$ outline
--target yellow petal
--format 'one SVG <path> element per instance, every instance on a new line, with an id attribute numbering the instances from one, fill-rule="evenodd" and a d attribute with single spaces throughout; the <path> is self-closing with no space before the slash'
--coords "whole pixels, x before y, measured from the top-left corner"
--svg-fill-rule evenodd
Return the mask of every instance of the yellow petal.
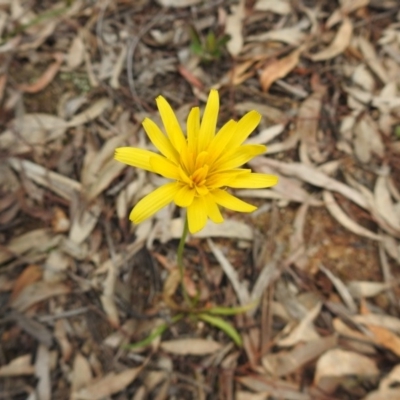
<path id="1" fill-rule="evenodd" d="M 137 224 L 143 221 L 151 216 L 157 212 L 172 201 L 177 192 L 179 187 L 176 182 L 172 182 L 164 185 L 158 188 L 146 196 L 138 202 L 131 212 L 129 217 L 131 221 Z"/>
<path id="2" fill-rule="evenodd" d="M 184 208 L 189 206 L 192 204 L 195 194 L 195 189 L 191 189 L 188 185 L 183 185 L 176 194 L 174 198 L 174 201 L 177 206 Z"/>
<path id="3" fill-rule="evenodd" d="M 234 188 L 246 188 L 250 189 L 267 188 L 276 185 L 278 182 L 278 177 L 274 175 L 265 174 L 257 173 L 248 173 L 246 174 L 242 174 L 235 177 L 231 182 L 225 185 Z"/>
<path id="4" fill-rule="evenodd" d="M 203 197 L 195 197 L 191 205 L 187 209 L 187 214 L 189 229 L 190 233 L 195 233 L 203 229 L 207 221 L 207 212 Z"/>
<path id="5" fill-rule="evenodd" d="M 209 155 L 208 163 L 211 165 L 220 155 L 226 148 L 227 145 L 230 140 L 235 132 L 237 122 L 233 121 L 234 120 L 229 120 L 219 131 L 212 141 L 208 149 Z"/>
<path id="6" fill-rule="evenodd" d="M 158 96 L 156 100 L 157 106 L 164 126 L 168 137 L 171 142 L 173 146 L 177 151 L 179 153 L 184 146 L 186 146 L 186 140 L 183 133 L 176 116 L 170 105 L 164 97 Z"/>
<path id="7" fill-rule="evenodd" d="M 206 205 L 208 218 L 209 217 L 214 223 L 221 223 L 225 220 L 224 219 L 220 211 L 218 206 L 211 195 L 207 195 L 204 199 Z"/>
<path id="8" fill-rule="evenodd" d="M 258 112 L 253 110 L 244 115 L 237 123 L 235 133 L 227 146 L 231 148 L 237 147 L 242 144 L 255 129 L 260 122 L 261 116 Z"/>
<path id="9" fill-rule="evenodd" d="M 178 167 L 171 161 L 163 157 L 158 158 L 152 157 L 150 157 L 150 164 L 153 169 L 154 172 L 159 174 L 164 177 L 170 179 L 179 180 L 180 178 Z"/>
<path id="10" fill-rule="evenodd" d="M 189 113 L 187 121 L 187 135 L 188 145 L 189 151 L 193 153 L 197 151 L 197 147 L 200 127 L 200 111 L 199 107 L 193 107 Z"/>
<path id="11" fill-rule="evenodd" d="M 146 117 L 142 123 L 142 124 L 150 140 L 153 144 L 165 157 L 178 163 L 179 161 L 178 153 L 172 145 L 169 139 L 165 136 L 157 125 L 153 121 Z"/>
<path id="12" fill-rule="evenodd" d="M 219 189 L 215 189 L 210 193 L 216 203 L 226 208 L 234 211 L 243 212 L 252 212 L 258 208 L 239 199 L 227 192 L 223 190 Z"/>
<path id="13" fill-rule="evenodd" d="M 203 116 L 200 127 L 199 138 L 199 145 L 198 150 L 199 152 L 204 150 L 208 147 L 215 135 L 218 115 L 219 109 L 219 96 L 217 90 L 211 90 L 208 98 Z"/>
<path id="14" fill-rule="evenodd" d="M 206 183 L 207 187 L 212 188 L 219 188 L 224 186 L 228 186 L 235 178 L 242 174 L 241 170 L 227 170 L 229 171 L 217 172 L 208 177 Z"/>
<path id="15" fill-rule="evenodd" d="M 211 172 L 229 170 L 241 166 L 256 156 L 265 153 L 266 149 L 265 145 L 243 145 L 238 148 L 232 153 L 228 153 L 224 155 L 212 165 Z"/>
<path id="16" fill-rule="evenodd" d="M 154 172 L 154 171 L 150 163 L 150 158 L 153 157 L 160 158 L 164 158 L 157 154 L 147 150 L 137 148 L 129 147 L 121 147 L 116 149 L 114 157 L 116 160 L 131 166 Z"/>

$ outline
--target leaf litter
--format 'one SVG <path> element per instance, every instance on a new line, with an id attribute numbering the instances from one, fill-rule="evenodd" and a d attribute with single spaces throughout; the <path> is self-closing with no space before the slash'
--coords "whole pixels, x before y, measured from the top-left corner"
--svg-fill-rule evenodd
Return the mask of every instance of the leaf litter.
<path id="1" fill-rule="evenodd" d="M 98 4 L 84 0 L 69 2 L 5 1 L 0 2 L 0 239 L 0 281 L 1 333 L 0 388 L 11 398 L 72 399 L 139 398 L 262 399 L 336 399 L 389 400 L 399 398 L 400 313 L 399 309 L 400 215 L 400 93 L 398 89 L 400 62 L 399 8 L 396 2 L 365 0 L 295 4 L 289 1 L 221 1 L 214 4 L 200 0 L 118 1 Z M 128 217 L 132 205 L 162 182 L 140 171 L 126 169 L 112 159 L 114 148 L 125 144 L 151 150 L 140 124 L 145 116 L 154 117 L 153 100 L 162 93 L 184 117 L 189 106 L 202 105 L 210 87 L 217 87 L 221 94 L 222 123 L 254 109 L 262 115 L 261 125 L 247 143 L 268 145 L 268 152 L 249 163 L 252 170 L 280 175 L 280 183 L 270 190 L 241 190 L 236 193 L 260 208 L 246 217 L 225 211 L 225 225 L 208 224 L 201 233 L 188 238 L 184 255 L 190 292 L 204 308 L 244 306 L 245 313 L 229 317 L 229 321 L 240 333 L 243 348 L 237 346 L 217 328 L 220 318 L 210 325 L 204 315 L 170 324 L 177 317 L 165 301 L 179 298 L 177 291 L 176 247 L 184 218 L 171 206 L 140 226 L 131 226 Z M 162 327 L 163 333 L 145 347 L 134 349 L 127 345 L 141 341 Z M 189 31 L 194 25 L 204 48 L 194 53 Z"/>

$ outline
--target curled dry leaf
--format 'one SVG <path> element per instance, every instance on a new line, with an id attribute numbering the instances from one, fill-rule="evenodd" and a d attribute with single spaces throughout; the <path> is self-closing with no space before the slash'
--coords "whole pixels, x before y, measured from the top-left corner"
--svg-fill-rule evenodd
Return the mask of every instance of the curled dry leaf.
<path id="1" fill-rule="evenodd" d="M 326 24 L 327 28 L 329 28 L 333 26 L 342 20 L 344 15 L 348 16 L 347 15 L 355 11 L 360 8 L 367 6 L 371 0 L 341 0 L 340 3 L 340 8 L 334 11 L 328 20 Z"/>
<path id="2" fill-rule="evenodd" d="M 221 349 L 222 345 L 216 341 L 197 338 L 198 339 L 179 339 L 175 340 L 165 341 L 160 344 L 161 349 L 169 353 L 180 355 L 195 355 L 199 356 L 202 355 L 211 354 Z"/>
<path id="3" fill-rule="evenodd" d="M 262 70 L 260 76 L 260 83 L 263 91 L 268 91 L 270 87 L 275 81 L 284 77 L 292 71 L 297 65 L 299 61 L 301 54 L 305 47 L 301 47 L 289 54 L 289 55 L 278 60 L 273 61 Z"/>
<path id="4" fill-rule="evenodd" d="M 50 65 L 40 78 L 33 84 L 26 84 L 18 85 L 18 89 L 26 93 L 36 93 L 42 90 L 46 87 L 51 83 L 58 72 L 64 59 L 63 53 L 54 53 L 55 62 Z"/>
<path id="5" fill-rule="evenodd" d="M 349 18 L 345 17 L 333 41 L 328 47 L 321 51 L 317 53 L 310 55 L 311 60 L 316 61 L 321 61 L 331 59 L 339 55 L 349 46 L 352 36 L 353 30 L 353 26 L 351 21 Z"/>
<path id="6" fill-rule="evenodd" d="M 36 265 L 28 265 L 17 278 L 14 284 L 12 292 L 10 298 L 10 302 L 16 299 L 24 288 L 41 279 L 43 275 L 43 270 L 40 266 Z"/>
<path id="7" fill-rule="evenodd" d="M 323 198 L 327 209 L 334 218 L 344 227 L 354 233 L 358 235 L 366 237 L 370 239 L 380 241 L 381 237 L 377 234 L 368 230 L 357 223 L 348 216 L 339 206 L 331 192 L 324 190 L 323 193 Z"/>
<path id="8" fill-rule="evenodd" d="M 332 349 L 321 356 L 317 362 L 314 380 L 315 384 L 321 387 L 322 383 L 323 379 L 338 378 L 344 377 L 349 375 L 353 375 L 363 377 L 373 377 L 378 375 L 379 371 L 374 361 L 367 357 L 354 352 L 342 350 L 343 349 Z"/>
<path id="9" fill-rule="evenodd" d="M 375 343 L 392 351 L 392 352 L 398 356 L 400 356 L 400 337 L 395 334 L 389 330 L 383 327 L 369 324 L 366 324 L 368 330 L 373 334 L 373 338 Z"/>

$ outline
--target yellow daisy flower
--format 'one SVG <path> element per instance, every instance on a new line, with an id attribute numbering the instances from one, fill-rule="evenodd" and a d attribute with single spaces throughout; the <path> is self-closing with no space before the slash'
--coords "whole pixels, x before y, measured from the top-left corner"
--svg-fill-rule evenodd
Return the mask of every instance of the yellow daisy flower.
<path id="1" fill-rule="evenodd" d="M 115 159 L 128 165 L 156 173 L 173 181 L 158 188 L 139 201 L 130 214 L 130 220 L 137 224 L 148 218 L 172 201 L 179 207 L 187 208 L 188 227 L 192 234 L 204 228 L 209 217 L 215 224 L 223 221 L 219 206 L 239 212 L 253 212 L 256 207 L 241 200 L 229 193 L 225 188 L 265 188 L 275 185 L 278 180 L 276 176 L 251 172 L 251 170 L 238 168 L 253 158 L 265 152 L 266 146 L 242 144 L 260 122 L 261 116 L 257 111 L 250 111 L 238 121 L 230 120 L 215 134 L 219 107 L 219 96 L 217 90 L 211 90 L 207 102 L 201 122 L 200 119 L 200 109 L 196 107 L 192 108 L 187 119 L 187 135 L 185 136 L 171 107 L 164 97 L 160 96 L 155 100 L 165 129 L 166 136 L 153 121 L 147 118 L 143 122 L 143 126 L 150 140 L 161 154 L 138 148 L 126 147 L 116 148 Z"/>

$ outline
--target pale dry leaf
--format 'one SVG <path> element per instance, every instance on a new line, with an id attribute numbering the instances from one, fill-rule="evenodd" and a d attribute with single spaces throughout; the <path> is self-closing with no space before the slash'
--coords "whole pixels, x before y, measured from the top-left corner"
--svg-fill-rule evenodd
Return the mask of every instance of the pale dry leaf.
<path id="1" fill-rule="evenodd" d="M 372 44 L 368 40 L 361 36 L 357 38 L 358 46 L 362 53 L 364 57 L 365 62 L 371 69 L 380 79 L 385 84 L 389 82 L 389 79 L 386 71 L 381 63 L 380 59 L 378 57 Z"/>
<path id="2" fill-rule="evenodd" d="M 293 349 L 289 351 L 283 351 L 276 353 L 268 354 L 262 358 L 262 365 L 269 373 L 276 377 L 285 376 L 293 373 L 307 363 L 319 357 L 323 353 L 334 347 L 337 343 L 337 339 L 336 335 L 332 335 L 311 340 L 306 343 L 298 345 Z"/>
<path id="3" fill-rule="evenodd" d="M 13 359 L 7 364 L 0 367 L 0 377 L 14 377 L 24 375 L 33 375 L 35 372 L 35 368 L 32 364 L 32 357 L 30 354 L 26 354 Z"/>
<path id="4" fill-rule="evenodd" d="M 87 207 L 82 204 L 78 207 L 72 220 L 71 227 L 69 234 L 69 239 L 77 244 L 81 244 L 90 234 L 96 225 L 102 210 L 101 204 L 99 202 L 95 202 Z"/>
<path id="5" fill-rule="evenodd" d="M 4 151 L 8 150 L 12 154 L 19 154 L 32 151 L 38 152 L 42 152 L 45 145 L 52 141 L 62 137 L 66 131 L 66 122 L 62 119 L 54 115 L 41 113 L 33 113 L 31 114 L 26 114 L 13 120 L 10 125 L 10 129 L 5 131 L 0 134 L 0 146 Z"/>
<path id="6" fill-rule="evenodd" d="M 358 85 L 365 90 L 371 93 L 374 91 L 375 87 L 375 80 L 371 73 L 369 71 L 364 64 L 359 64 L 355 69 L 352 75 L 352 81 L 356 84 Z"/>
<path id="7" fill-rule="evenodd" d="M 8 245 L 4 248 L 0 250 L 0 265 L 16 256 L 20 256 L 26 253 L 32 249 L 40 252 L 55 244 L 52 240 L 52 236 L 50 231 L 46 229 L 37 229 L 28 232 L 22 235 L 16 237 L 12 239 Z"/>
<path id="8" fill-rule="evenodd" d="M 351 294 L 345 284 L 328 269 L 326 268 L 321 264 L 319 267 L 321 271 L 323 271 L 325 274 L 333 284 L 342 299 L 350 311 L 350 312 L 355 313 L 357 310 L 357 306 L 351 295 Z"/>
<path id="9" fill-rule="evenodd" d="M 68 294 L 72 290 L 67 285 L 60 283 L 56 284 L 47 282 L 39 281 L 41 282 L 36 282 L 24 288 L 17 297 L 10 302 L 10 306 L 14 309 L 18 311 L 24 311 L 29 308 L 33 305 L 39 302 L 55 296 Z"/>
<path id="10" fill-rule="evenodd" d="M 380 241 L 381 239 L 380 235 L 377 234 L 360 225 L 350 218 L 339 206 L 331 192 L 324 190 L 323 193 L 323 197 L 325 205 L 330 214 L 344 227 L 350 231 L 360 236 L 366 237 L 373 240 Z"/>
<path id="11" fill-rule="evenodd" d="M 244 40 L 242 35 L 243 21 L 245 14 L 245 0 L 240 0 L 238 4 L 231 7 L 232 13 L 226 17 L 225 33 L 230 36 L 230 40 L 227 43 L 227 49 L 231 55 L 235 57 L 241 52 L 243 45 Z"/>
<path id="12" fill-rule="evenodd" d="M 357 323 L 365 325 L 373 325 L 383 327 L 392 331 L 400 335 L 400 319 L 389 315 L 373 314 L 369 314 L 352 316 L 352 320 L 353 320 Z"/>
<path id="13" fill-rule="evenodd" d="M 232 286 L 236 293 L 237 297 L 239 301 L 242 306 L 248 305 L 250 301 L 250 295 L 248 290 L 245 284 L 239 280 L 239 276 L 235 269 L 227 259 L 221 250 L 216 246 L 212 240 L 208 239 L 207 242 L 211 250 L 221 266 L 228 278 Z"/>
<path id="14" fill-rule="evenodd" d="M 115 265 L 109 264 L 106 278 L 103 283 L 103 293 L 100 298 L 103 308 L 110 322 L 113 326 L 118 327 L 120 323 L 119 315 L 115 300 L 115 288 L 117 277 L 117 269 Z"/>
<path id="15" fill-rule="evenodd" d="M 250 42 L 254 41 L 261 42 L 265 42 L 270 41 L 286 43 L 286 44 L 294 46 L 298 46 L 303 43 L 306 37 L 305 29 L 309 27 L 308 21 L 302 20 L 298 25 L 280 29 L 273 30 L 263 33 L 256 35 L 249 36 L 246 38 L 246 42 Z"/>
<path id="16" fill-rule="evenodd" d="M 254 110 L 258 112 L 267 119 L 267 120 L 277 124 L 286 123 L 289 119 L 287 114 L 278 109 L 259 102 L 254 102 L 248 101 L 236 104 L 235 103 L 234 109 L 239 113 L 243 114 L 249 111 Z"/>
<path id="17" fill-rule="evenodd" d="M 9 158 L 8 161 L 12 168 L 19 172 L 24 173 L 27 178 L 31 179 L 36 183 L 49 189 L 60 195 L 62 197 L 70 201 L 78 193 L 83 189 L 81 183 L 55 172 L 49 170 L 40 165 L 36 164 L 31 161 L 13 158 Z"/>
<path id="18" fill-rule="evenodd" d="M 235 400 L 267 400 L 269 396 L 269 392 L 259 393 L 255 393 L 247 391 L 239 390 L 237 392 L 236 390 Z"/>
<path id="19" fill-rule="evenodd" d="M 299 163 L 286 163 L 271 159 L 272 158 L 259 158 L 255 160 L 251 160 L 248 164 L 259 172 L 271 173 L 267 171 L 274 170 L 283 174 L 295 177 L 303 181 L 319 187 L 325 188 L 325 189 L 338 192 L 364 209 L 368 209 L 369 205 L 365 198 L 356 190 L 332 178 L 320 171 L 316 168 Z"/>
<path id="20" fill-rule="evenodd" d="M 352 281 L 347 283 L 348 290 L 354 298 L 365 298 L 374 297 L 384 291 L 393 286 L 393 285 L 385 283 L 368 281 Z"/>
<path id="21" fill-rule="evenodd" d="M 327 29 L 333 26 L 342 20 L 344 15 L 348 16 L 347 15 L 355 11 L 360 8 L 367 6 L 371 0 L 341 0 L 340 3 L 340 8 L 336 9 L 329 18 L 326 23 Z"/>
<path id="22" fill-rule="evenodd" d="M 131 368 L 119 373 L 112 372 L 106 375 L 102 378 L 80 389 L 73 393 L 74 400 L 100 400 L 105 398 L 111 395 L 119 392 L 127 387 L 131 383 L 135 380 L 143 368 L 142 366 L 135 368 Z"/>
<path id="23" fill-rule="evenodd" d="M 300 137 L 301 142 L 299 151 L 301 160 L 307 164 L 311 164 L 312 161 L 319 163 L 325 160 L 319 149 L 317 135 L 320 121 L 320 115 L 322 103 L 322 99 L 325 94 L 326 88 L 321 87 L 309 96 L 300 106 L 298 112 L 298 116 L 296 120 L 296 130 Z"/>
<path id="24" fill-rule="evenodd" d="M 197 338 L 193 338 L 189 339 L 180 339 L 167 341 L 163 341 L 160 345 L 161 349 L 169 353 L 180 355 L 195 355 L 199 356 L 213 353 L 221 349 L 222 345 L 216 341 L 204 339 Z"/>
<path id="25" fill-rule="evenodd" d="M 50 366 L 50 354 L 48 348 L 42 344 L 40 344 L 37 350 L 35 364 L 35 375 L 38 380 L 37 384 L 36 389 L 39 399 L 44 400 L 51 400 L 51 389 Z"/>
<path id="26" fill-rule="evenodd" d="M 302 342 L 314 341 L 320 338 L 320 336 L 315 329 L 313 325 L 313 322 L 320 312 L 322 304 L 319 301 L 301 320 L 299 324 L 289 333 L 289 335 L 277 341 L 277 344 L 282 347 L 290 347 Z"/>
<path id="27" fill-rule="evenodd" d="M 357 353 L 336 348 L 328 351 L 321 356 L 317 361 L 314 379 L 315 384 L 318 385 L 323 378 L 332 378 L 343 377 L 349 375 L 353 375 L 363 377 L 379 375 L 379 371 L 374 361 L 367 357 Z"/>
<path id="28" fill-rule="evenodd" d="M 89 362 L 79 351 L 75 356 L 72 368 L 71 381 L 71 392 L 74 393 L 78 391 L 82 388 L 89 385 L 93 378 L 92 373 Z M 74 396 L 71 396 L 71 400 L 74 400 Z"/>
<path id="29" fill-rule="evenodd" d="M 310 55 L 310 59 L 313 61 L 321 61 L 331 59 L 339 55 L 344 52 L 349 45 L 352 37 L 353 30 L 353 26 L 351 21 L 349 18 L 345 17 L 335 37 L 329 46 L 323 50 L 317 53 Z"/>
<path id="30" fill-rule="evenodd" d="M 262 70 L 259 78 L 261 86 L 263 91 L 268 91 L 271 86 L 275 81 L 284 77 L 288 75 L 297 65 L 299 61 L 301 54 L 305 47 L 300 47 L 288 55 L 278 60 L 273 61 L 269 64 Z"/>
<path id="31" fill-rule="evenodd" d="M 69 361 L 74 350 L 72 345 L 68 338 L 66 325 L 67 325 L 66 321 L 62 319 L 60 319 L 55 322 L 54 332 L 54 336 L 60 348 L 62 356 L 62 360 L 65 362 L 69 362 Z"/>
<path id="32" fill-rule="evenodd" d="M 127 45 L 123 45 L 116 61 L 114 66 L 110 80 L 110 86 L 114 89 L 119 89 L 120 87 L 119 78 L 122 72 L 125 65 L 127 53 Z"/>
<path id="33" fill-rule="evenodd" d="M 285 126 L 282 124 L 278 124 L 262 130 L 261 132 L 256 135 L 252 136 L 248 139 L 246 140 L 245 144 L 261 144 L 268 143 L 279 135 L 284 131 Z"/>
<path id="34" fill-rule="evenodd" d="M 383 157 L 385 151 L 382 139 L 381 139 L 376 122 L 372 120 L 372 119 L 369 115 L 365 114 L 357 123 L 354 130 L 355 134 L 354 145 L 355 153 L 358 158 L 361 162 L 367 163 L 371 160 L 371 155 L 374 154 L 378 155 L 379 157 Z"/>
<path id="35" fill-rule="evenodd" d="M 80 34 L 77 34 L 73 39 L 67 55 L 67 65 L 70 70 L 73 70 L 77 68 L 82 64 L 84 60 L 85 46 Z"/>
<path id="36" fill-rule="evenodd" d="M 282 0 L 278 1 L 274 0 L 257 0 L 256 5 L 255 3 L 254 9 L 258 11 L 269 11 L 278 14 L 282 15 L 286 15 L 288 14 L 292 11 L 290 1 L 286 0 Z"/>
<path id="37" fill-rule="evenodd" d="M 375 204 L 378 212 L 386 221 L 392 227 L 400 232 L 400 219 L 396 211 L 395 206 L 390 194 L 388 186 L 388 180 L 387 176 L 380 175 L 377 178 L 374 189 Z"/>
<path id="38" fill-rule="evenodd" d="M 197 233 L 193 235 L 193 237 L 200 238 L 204 238 L 221 237 L 238 239 L 243 240 L 247 240 L 252 241 L 254 236 L 253 231 L 249 225 L 243 222 L 235 220 L 225 219 L 222 224 L 215 224 L 210 221 L 208 221 L 204 229 Z M 177 239 L 181 237 L 182 233 L 183 226 L 183 222 L 181 218 L 176 218 L 171 221 L 170 228 L 170 234 L 172 238 Z"/>
<path id="39" fill-rule="evenodd" d="M 200 3 L 204 0 L 157 0 L 157 3 L 165 7 L 182 8 L 192 6 Z"/>
<path id="40" fill-rule="evenodd" d="M 95 119 L 102 114 L 105 110 L 109 108 L 111 104 L 111 100 L 107 98 L 101 98 L 95 102 L 84 111 L 82 113 L 78 114 L 66 123 L 69 128 L 79 126 L 91 121 Z"/>

